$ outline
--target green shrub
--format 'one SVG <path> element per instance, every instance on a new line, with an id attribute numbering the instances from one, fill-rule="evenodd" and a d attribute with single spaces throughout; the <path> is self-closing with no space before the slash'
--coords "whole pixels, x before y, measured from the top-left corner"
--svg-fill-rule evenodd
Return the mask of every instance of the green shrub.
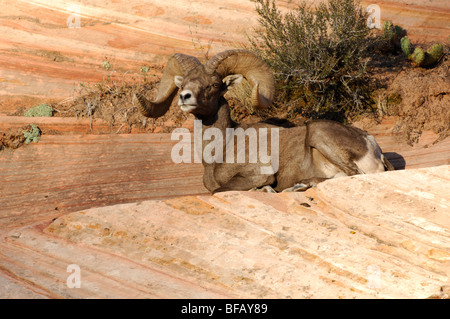
<path id="1" fill-rule="evenodd" d="M 283 15 L 276 6 L 275 1 L 265 0 L 255 0 L 260 28 L 249 38 L 251 49 L 261 56 L 269 65 L 272 69 L 276 78 L 278 95 L 276 100 L 280 104 L 295 104 L 298 111 L 307 116 L 315 118 L 333 117 L 339 114 L 347 116 L 352 114 L 364 112 L 370 99 L 367 85 L 371 82 L 367 79 L 365 56 L 370 31 L 367 26 L 367 16 L 360 6 L 359 1 L 353 0 L 329 0 L 318 5 L 315 9 L 308 6 L 305 2 L 301 2 L 296 9 Z"/>
<path id="2" fill-rule="evenodd" d="M 48 104 L 44 103 L 41 104 L 36 106 L 28 110 L 24 113 L 24 116 L 29 117 L 51 117 L 53 114 L 53 109 Z"/>

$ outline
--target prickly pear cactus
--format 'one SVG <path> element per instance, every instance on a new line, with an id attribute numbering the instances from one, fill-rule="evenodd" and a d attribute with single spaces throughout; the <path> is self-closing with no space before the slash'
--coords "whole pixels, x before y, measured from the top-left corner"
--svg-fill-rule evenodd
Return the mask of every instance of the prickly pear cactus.
<path id="1" fill-rule="evenodd" d="M 411 54 L 412 48 L 409 38 L 405 36 L 401 40 L 401 48 L 406 57 L 417 65 L 422 67 L 426 67 L 434 64 L 439 61 L 443 54 L 443 48 L 442 44 L 436 43 L 425 52 L 422 48 L 418 47 L 417 46 Z"/>
<path id="2" fill-rule="evenodd" d="M 439 43 L 437 43 L 427 50 L 426 58 L 429 60 L 425 62 L 428 62 L 429 64 L 433 64 L 439 60 L 443 55 L 443 45 Z"/>
<path id="3" fill-rule="evenodd" d="M 388 20 L 386 20 L 383 25 L 382 28 L 383 33 L 385 38 L 386 39 L 393 44 L 399 44 L 398 42 L 400 41 L 401 37 L 405 35 L 406 31 L 401 27 L 397 25 L 394 26 L 392 22 Z"/>
<path id="4" fill-rule="evenodd" d="M 392 40 L 394 34 L 393 29 L 393 25 L 391 21 L 387 20 L 383 23 L 382 29 L 383 31 L 384 37 L 390 41 Z"/>
<path id="5" fill-rule="evenodd" d="M 406 57 L 409 59 L 411 55 L 411 44 L 407 36 L 406 36 L 401 39 L 401 48 Z"/>
<path id="6" fill-rule="evenodd" d="M 411 57 L 411 58 L 417 65 L 422 66 L 423 63 L 425 59 L 425 54 L 423 50 L 419 47 L 416 47 Z"/>

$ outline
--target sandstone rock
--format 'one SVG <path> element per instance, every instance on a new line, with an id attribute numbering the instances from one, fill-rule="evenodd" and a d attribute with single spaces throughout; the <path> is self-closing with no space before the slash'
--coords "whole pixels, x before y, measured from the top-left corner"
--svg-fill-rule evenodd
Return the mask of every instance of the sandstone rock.
<path id="1" fill-rule="evenodd" d="M 62 216 L 50 223 L 39 223 L 5 233 L 0 245 L 2 249 L 2 269 L 7 269 L 6 280 L 18 280 L 21 286 L 43 297 L 58 297 L 209 298 L 421 298 L 441 296 L 444 288 L 449 284 L 450 254 L 450 226 L 448 218 L 450 203 L 450 166 L 444 165 L 436 167 L 339 178 L 327 181 L 304 193 L 225 192 L 210 196 L 192 196 L 163 200 L 156 200 L 89 209 Z M 66 282 L 69 275 L 66 268 L 74 263 L 81 271 L 81 288 L 68 288 Z"/>

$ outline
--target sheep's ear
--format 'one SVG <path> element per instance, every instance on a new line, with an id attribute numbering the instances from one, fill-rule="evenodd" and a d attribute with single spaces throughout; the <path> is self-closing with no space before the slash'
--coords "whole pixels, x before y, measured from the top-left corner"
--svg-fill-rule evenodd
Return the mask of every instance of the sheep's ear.
<path id="1" fill-rule="evenodd" d="M 224 78 L 223 81 L 226 87 L 226 90 L 229 90 L 233 88 L 242 82 L 243 76 L 240 74 L 233 74 L 235 75 L 230 75 Z"/>
<path id="2" fill-rule="evenodd" d="M 181 85 L 183 81 L 183 77 L 178 75 L 174 76 L 174 81 L 175 85 L 179 88 L 181 88 Z"/>

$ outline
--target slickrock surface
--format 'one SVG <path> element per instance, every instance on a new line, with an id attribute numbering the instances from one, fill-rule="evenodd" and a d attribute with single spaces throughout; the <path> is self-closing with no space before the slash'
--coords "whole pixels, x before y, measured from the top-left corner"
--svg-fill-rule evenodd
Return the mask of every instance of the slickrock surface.
<path id="1" fill-rule="evenodd" d="M 55 135 L 43 136 L 38 143 L 32 143 L 15 150 L 4 150 L 0 152 L 0 212 L 0 228 L 27 224 L 40 220 L 47 220 L 65 213 L 87 208 L 148 199 L 161 199 L 184 195 L 208 193 L 202 182 L 203 169 L 201 164 L 174 164 L 171 159 L 171 150 L 176 141 L 171 141 L 170 134 L 123 134 L 119 135 Z"/>
<path id="2" fill-rule="evenodd" d="M 174 143 L 167 134 L 71 135 L 43 135 L 41 140 L 13 151 L 4 149 L 0 154 L 0 297 L 7 298 L 320 298 L 412 298 L 443 297 L 449 283 L 450 255 L 449 244 L 450 182 L 450 138 L 433 145 L 436 135 L 426 131 L 416 147 L 409 147 L 390 131 L 392 124 L 386 123 L 373 128 L 373 133 L 388 156 L 399 171 L 330 180 L 304 193 L 286 193 L 230 192 L 209 196 L 202 184 L 203 167 L 199 164 L 174 164 L 169 156 Z M 73 264 L 80 268 L 82 288 L 68 288 L 67 283 Z"/>
<path id="3" fill-rule="evenodd" d="M 192 298 L 414 298 L 440 297 L 449 284 L 450 260 L 450 225 L 448 216 L 450 204 L 450 166 L 443 165 L 438 167 L 341 178 L 327 181 L 304 193 L 287 193 L 229 192 L 208 196 L 191 196 L 162 200 L 153 200 L 84 210 L 62 216 L 53 221 L 33 224 L 5 232 L 1 242 L 2 297 L 21 296 L 36 298 L 58 297 L 75 298 L 85 297 Z M 76 264 L 81 271 L 81 288 L 67 288 L 67 266 Z"/>

